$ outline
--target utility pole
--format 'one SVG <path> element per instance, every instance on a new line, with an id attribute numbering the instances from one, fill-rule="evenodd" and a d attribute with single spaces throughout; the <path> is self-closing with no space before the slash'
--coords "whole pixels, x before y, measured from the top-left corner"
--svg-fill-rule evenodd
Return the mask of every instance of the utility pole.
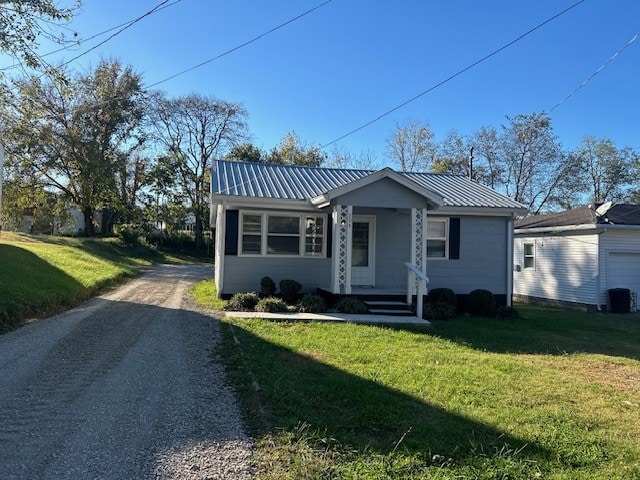
<path id="1" fill-rule="evenodd" d="M 470 147 L 469 160 L 469 173 L 468 171 L 469 176 L 469 180 L 473 180 L 473 160 L 474 158 L 473 153 L 474 147 L 472 146 Z"/>

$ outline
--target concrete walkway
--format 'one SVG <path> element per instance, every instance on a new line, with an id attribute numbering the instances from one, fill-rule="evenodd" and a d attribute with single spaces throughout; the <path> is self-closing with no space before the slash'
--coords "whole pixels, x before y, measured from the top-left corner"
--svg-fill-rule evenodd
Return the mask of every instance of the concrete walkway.
<path id="1" fill-rule="evenodd" d="M 277 313 L 255 312 L 225 312 L 224 315 L 228 317 L 239 318 L 255 318 L 286 321 L 305 321 L 328 322 L 345 322 L 363 324 L 383 324 L 406 325 L 417 325 L 427 327 L 431 326 L 431 322 L 412 316 L 401 316 L 381 315 L 359 314 L 321 313 Z"/>

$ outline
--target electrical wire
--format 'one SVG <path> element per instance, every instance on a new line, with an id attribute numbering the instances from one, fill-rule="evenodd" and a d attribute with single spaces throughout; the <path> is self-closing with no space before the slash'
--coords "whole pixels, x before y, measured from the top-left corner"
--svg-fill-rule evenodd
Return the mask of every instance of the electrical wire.
<path id="1" fill-rule="evenodd" d="M 576 88 L 559 102 L 552 107 L 547 113 L 549 114 L 568 100 L 590 81 L 599 73 L 605 68 L 627 48 L 640 36 L 640 32 L 638 32 L 619 50 L 604 63 Z"/>
<path id="2" fill-rule="evenodd" d="M 81 45 L 124 26 L 130 25 L 139 20 L 139 16 L 135 18 L 93 35 L 85 39 L 74 42 L 74 43 L 46 53 L 38 56 L 40 59 L 72 48 L 72 47 Z M 183 0 L 174 0 L 173 2 L 154 9 L 153 14 L 181 2 Z M 4 71 L 18 68 L 23 65 L 23 62 L 19 62 L 7 67 L 0 68 L 0 71 Z"/>
<path id="3" fill-rule="evenodd" d="M 151 88 L 171 80 L 177 77 L 194 70 L 214 61 L 253 43 L 270 34 L 282 28 L 315 11 L 331 2 L 333 0 L 326 0 L 326 1 L 273 28 L 241 44 L 200 63 L 147 86 L 147 88 Z"/>
<path id="4" fill-rule="evenodd" d="M 169 0 L 164 0 L 159 4 L 155 7 L 147 12 L 131 21 L 104 40 L 67 61 L 55 67 L 56 71 L 80 58 L 103 45 L 121 33 L 151 14 L 155 13 L 169 2 Z M 45 72 L 36 78 L 41 78 L 48 74 Z"/>
<path id="5" fill-rule="evenodd" d="M 586 0 L 580 0 L 527 31 L 511 41 L 467 66 L 418 94 L 390 109 L 368 122 L 329 142 L 321 146 L 321 150 L 332 145 L 364 129 L 385 117 L 411 103 L 434 90 L 489 59 L 518 42 L 544 26 L 582 4 Z"/>
<path id="6" fill-rule="evenodd" d="M 146 90 L 166 82 L 178 76 L 193 70 L 238 50 L 253 43 L 269 34 L 274 32 L 290 24 L 324 6 L 333 0 L 327 0 L 322 3 L 272 28 L 265 32 L 214 57 L 190 68 L 177 73 L 142 88 Z M 80 107 L 75 110 L 84 110 L 101 106 L 106 104 L 117 96 L 111 98 L 100 102 Z M 166 0 L 151 11 L 132 21 L 127 23 L 127 28 L 144 17 L 159 10 L 162 5 L 166 4 L 168 0 Z M 119 31 L 101 43 L 104 43 L 120 32 Z M 58 118 L 62 118 L 64 115 L 58 115 Z M 84 51 L 83 55 L 89 53 Z M 98 44 L 94 49 L 99 46 Z M 36 78 L 41 78 L 41 76 Z"/>

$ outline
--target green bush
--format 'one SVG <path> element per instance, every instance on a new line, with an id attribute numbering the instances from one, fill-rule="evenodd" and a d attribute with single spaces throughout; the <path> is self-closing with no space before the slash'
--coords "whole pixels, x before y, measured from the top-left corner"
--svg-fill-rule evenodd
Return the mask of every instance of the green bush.
<path id="1" fill-rule="evenodd" d="M 316 313 L 325 312 L 327 309 L 325 301 L 318 295 L 311 294 L 307 294 L 297 303 L 298 311 L 305 313 Z"/>
<path id="2" fill-rule="evenodd" d="M 427 299 L 428 303 L 437 303 L 437 302 L 449 304 L 454 307 L 454 312 L 457 307 L 457 298 L 455 294 L 452 289 L 448 288 L 435 288 L 429 291 Z"/>
<path id="3" fill-rule="evenodd" d="M 302 290 L 302 285 L 298 282 L 294 280 L 290 279 L 285 279 L 280 281 L 279 285 L 280 289 L 280 294 L 285 302 L 292 304 L 296 302 L 298 293 Z"/>
<path id="4" fill-rule="evenodd" d="M 135 225 L 131 224 L 123 224 L 119 225 L 114 225 L 114 234 L 124 242 L 125 244 L 134 246 L 141 244 L 141 238 L 144 233 L 141 228 Z"/>
<path id="5" fill-rule="evenodd" d="M 257 293 L 253 292 L 246 292 L 244 293 L 238 293 L 234 294 L 225 307 L 225 310 L 232 311 L 254 311 L 259 301 L 259 297 Z"/>
<path id="6" fill-rule="evenodd" d="M 447 302 L 441 301 L 436 301 L 429 303 L 425 304 L 423 310 L 423 318 L 426 318 L 428 320 L 437 320 L 435 321 L 450 319 L 456 317 L 456 307 Z"/>
<path id="7" fill-rule="evenodd" d="M 476 289 L 469 294 L 468 304 L 469 312 L 471 315 L 490 317 L 496 315 L 496 301 L 494 295 L 490 291 L 482 289 Z"/>
<path id="8" fill-rule="evenodd" d="M 357 298 L 353 297 L 344 297 L 338 301 L 334 308 L 337 312 L 341 313 L 350 314 L 361 314 L 368 313 L 368 309 L 363 301 Z"/>
<path id="9" fill-rule="evenodd" d="M 256 311 L 261 312 L 275 313 L 279 313 L 288 312 L 288 307 L 286 303 L 282 300 L 278 298 L 272 297 L 262 299 L 258 302 L 256 307 Z"/>
<path id="10" fill-rule="evenodd" d="M 261 294 L 263 298 L 270 297 L 274 295 L 276 291 L 276 283 L 268 276 L 266 276 L 261 279 L 260 285 L 261 287 Z"/>

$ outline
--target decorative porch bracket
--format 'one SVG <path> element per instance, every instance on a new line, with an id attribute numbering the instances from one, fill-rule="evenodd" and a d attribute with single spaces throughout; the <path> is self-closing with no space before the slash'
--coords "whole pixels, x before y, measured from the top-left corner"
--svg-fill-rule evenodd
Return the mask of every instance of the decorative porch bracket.
<path id="1" fill-rule="evenodd" d="M 351 274 L 352 252 L 352 222 L 353 206 L 336 205 L 332 214 L 333 228 L 333 273 L 332 277 L 333 281 L 332 290 L 334 294 L 351 294 Z"/>

